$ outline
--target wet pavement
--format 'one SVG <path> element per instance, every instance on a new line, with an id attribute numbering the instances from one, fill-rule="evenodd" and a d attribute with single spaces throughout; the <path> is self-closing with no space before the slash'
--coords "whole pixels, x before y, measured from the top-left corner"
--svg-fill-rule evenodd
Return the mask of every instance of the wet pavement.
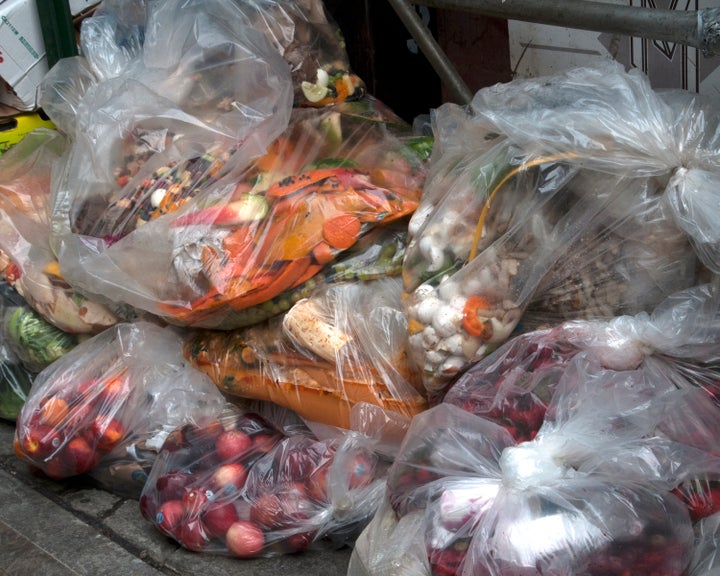
<path id="1" fill-rule="evenodd" d="M 14 427 L 10 422 L 0 420 L 0 576 L 150 576 L 154 575 L 251 576 L 341 576 L 346 574 L 351 551 L 347 548 L 341 550 L 316 552 L 250 560 L 187 551 L 161 533 L 141 516 L 137 500 L 121 497 L 97 488 L 86 480 L 78 479 L 57 482 L 33 473 L 28 466 L 14 455 L 12 445 Z"/>

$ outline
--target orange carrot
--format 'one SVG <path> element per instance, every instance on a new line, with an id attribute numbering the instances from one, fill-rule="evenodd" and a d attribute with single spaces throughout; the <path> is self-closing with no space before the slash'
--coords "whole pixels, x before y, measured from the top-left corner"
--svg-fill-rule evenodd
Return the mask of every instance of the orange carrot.
<path id="1" fill-rule="evenodd" d="M 302 190 L 306 187 L 320 182 L 335 175 L 337 169 L 317 169 L 287 177 L 274 184 L 266 191 L 266 198 L 277 198 L 284 197 Z"/>
<path id="2" fill-rule="evenodd" d="M 339 250 L 348 249 L 356 243 L 361 233 L 361 223 L 358 217 L 353 214 L 340 214 L 325 221 L 323 225 L 322 234 L 324 239 L 330 246 Z"/>
<path id="3" fill-rule="evenodd" d="M 330 262 L 335 259 L 336 254 L 330 245 L 325 242 L 320 242 L 313 248 L 312 253 L 313 257 L 317 263 L 322 265 L 326 264 Z"/>
<path id="4" fill-rule="evenodd" d="M 482 310 L 490 310 L 491 304 L 485 297 L 474 295 L 467 298 L 463 311 L 462 323 L 463 327 L 469 335 L 480 337 L 485 337 L 486 339 L 492 335 L 487 333 L 492 329 L 487 325 L 487 321 L 478 317 L 478 312 Z"/>

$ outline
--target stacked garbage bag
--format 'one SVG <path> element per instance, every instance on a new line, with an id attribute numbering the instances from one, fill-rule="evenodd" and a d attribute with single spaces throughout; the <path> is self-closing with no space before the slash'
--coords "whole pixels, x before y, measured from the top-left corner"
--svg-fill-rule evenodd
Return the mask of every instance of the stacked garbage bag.
<path id="1" fill-rule="evenodd" d="M 720 223 L 720 107 L 686 91 L 654 91 L 645 76 L 610 62 L 479 89 L 469 105 L 444 104 L 430 112 L 426 131 L 402 118 L 371 94 L 350 66 L 341 32 L 319 0 L 106 0 L 81 25 L 78 56 L 59 60 L 43 81 L 40 100 L 57 129 L 37 129 L 0 158 L 0 418 L 15 422 L 14 453 L 37 473 L 63 483 L 82 476 L 108 491 L 136 500 L 148 528 L 196 553 L 249 559 L 352 546 L 348 576 L 523 575 L 708 576 L 717 572 L 720 507 Z"/>
<path id="2" fill-rule="evenodd" d="M 650 314 L 620 317 L 607 321 L 570 321 L 554 328 L 529 332 L 508 341 L 456 379 L 442 402 L 414 419 L 389 473 L 386 501 L 354 552 L 352 574 L 685 574 L 694 549 L 693 524 L 720 513 L 718 473 L 719 349 L 720 292 L 715 284 L 695 287 L 666 299 Z"/>

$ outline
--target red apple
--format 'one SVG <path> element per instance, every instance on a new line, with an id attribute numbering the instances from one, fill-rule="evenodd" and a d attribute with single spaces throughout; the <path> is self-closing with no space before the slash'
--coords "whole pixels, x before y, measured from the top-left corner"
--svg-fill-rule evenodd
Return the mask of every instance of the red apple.
<path id="1" fill-rule="evenodd" d="M 20 441 L 22 449 L 25 455 L 31 459 L 38 460 L 43 460 L 51 456 L 60 449 L 64 441 L 64 435 L 53 427 L 41 425 L 26 429 L 20 437 Z"/>
<path id="2" fill-rule="evenodd" d="M 219 466 L 214 472 L 212 476 L 212 484 L 216 492 L 227 495 L 234 493 L 243 487 L 247 476 L 247 470 L 245 466 L 238 462 L 231 462 Z"/>
<path id="3" fill-rule="evenodd" d="M 117 419 L 112 417 L 100 415 L 95 420 L 91 428 L 91 432 L 96 439 L 98 448 L 105 451 L 109 451 L 116 446 L 125 435 L 125 430 L 123 424 Z"/>
<path id="4" fill-rule="evenodd" d="M 90 428 L 97 415 L 97 412 L 93 406 L 86 402 L 70 404 L 66 425 L 69 430 L 73 430 L 75 434 L 80 430 Z"/>
<path id="5" fill-rule="evenodd" d="M 306 485 L 309 495 L 315 500 L 320 503 L 326 503 L 329 501 L 328 484 L 327 476 L 332 464 L 328 462 L 317 468 L 310 476 Z"/>
<path id="6" fill-rule="evenodd" d="M 295 482 L 280 491 L 276 492 L 280 500 L 286 524 L 296 526 L 302 523 L 316 514 L 318 510 L 309 498 L 307 492 L 301 483 Z"/>
<path id="7" fill-rule="evenodd" d="M 263 527 L 268 529 L 277 528 L 283 524 L 284 512 L 280 499 L 275 494 L 269 493 L 260 496 L 253 502 L 250 513 L 250 519 Z"/>
<path id="8" fill-rule="evenodd" d="M 164 501 L 176 499 L 182 499 L 185 489 L 193 480 L 193 475 L 179 471 L 171 471 L 157 478 L 155 486 L 159 500 Z"/>
<path id="9" fill-rule="evenodd" d="M 170 500 L 160 505 L 154 520 L 160 531 L 169 536 L 174 537 L 175 531 L 183 518 L 185 508 L 182 500 Z"/>
<path id="10" fill-rule="evenodd" d="M 188 518 L 198 517 L 202 509 L 213 496 L 214 494 L 212 490 L 205 486 L 197 487 L 186 488 L 183 495 L 182 500 Z"/>
<path id="11" fill-rule="evenodd" d="M 206 548 L 210 540 L 202 523 L 198 517 L 194 519 L 190 519 L 186 522 L 180 522 L 175 531 L 175 536 L 182 546 L 187 549 L 198 552 Z"/>
<path id="12" fill-rule="evenodd" d="M 239 519 L 235 505 L 230 501 L 225 503 L 215 503 L 209 504 L 203 512 L 201 516 L 202 521 L 208 533 L 211 537 L 224 538 L 227 531 L 231 525 Z"/>
<path id="13" fill-rule="evenodd" d="M 371 484 L 374 478 L 375 464 L 375 458 L 366 452 L 359 452 L 354 454 L 347 467 L 349 485 L 350 489 L 362 488 Z"/>
<path id="14" fill-rule="evenodd" d="M 219 457 L 223 460 L 229 460 L 236 459 L 245 454 L 252 444 L 252 440 L 246 433 L 239 430 L 228 430 L 220 434 L 217 439 L 215 445 L 216 451 Z"/>
<path id="15" fill-rule="evenodd" d="M 286 541 L 290 553 L 301 552 L 306 550 L 314 540 L 315 534 L 314 532 L 300 532 L 289 536 Z"/>
<path id="16" fill-rule="evenodd" d="M 69 407 L 65 399 L 53 395 L 52 397 L 46 398 L 41 402 L 39 409 L 39 421 L 41 424 L 53 427 L 58 426 L 68 417 Z"/>
<path id="17" fill-rule="evenodd" d="M 116 407 L 120 403 L 124 403 L 130 392 L 130 386 L 125 374 L 115 375 L 109 377 L 103 381 L 99 382 L 100 390 L 99 399 L 102 407 Z"/>
<path id="18" fill-rule="evenodd" d="M 244 558 L 254 557 L 260 554 L 264 546 L 264 534 L 258 525 L 252 522 L 240 520 L 231 525 L 226 534 L 226 545 L 230 552 L 239 557 Z"/>
<path id="19" fill-rule="evenodd" d="M 139 508 L 142 516 L 147 520 L 151 520 L 155 514 L 155 510 L 157 506 L 155 499 L 151 497 L 147 494 L 141 494 L 139 501 Z"/>
<path id="20" fill-rule="evenodd" d="M 99 459 L 97 452 L 87 442 L 83 437 L 78 436 L 70 439 L 59 454 L 54 458 L 57 459 L 61 458 L 66 461 L 68 468 L 75 474 L 81 474 L 89 471 L 96 467 Z"/>
<path id="21" fill-rule="evenodd" d="M 254 452 L 260 454 L 266 454 L 271 451 L 281 438 L 275 434 L 266 434 L 262 433 L 252 436 L 252 447 Z"/>
<path id="22" fill-rule="evenodd" d="M 281 454 L 283 458 L 282 465 L 281 480 L 292 482 L 304 482 L 316 467 L 318 463 L 317 454 L 305 447 L 301 447 Z"/>

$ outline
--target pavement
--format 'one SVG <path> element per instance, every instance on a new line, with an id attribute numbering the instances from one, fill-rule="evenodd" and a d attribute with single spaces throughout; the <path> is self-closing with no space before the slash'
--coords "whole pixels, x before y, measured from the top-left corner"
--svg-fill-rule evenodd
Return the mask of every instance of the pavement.
<path id="1" fill-rule="evenodd" d="M 58 482 L 33 473 L 27 464 L 14 455 L 12 447 L 14 428 L 12 423 L 0 420 L 0 576 L 149 576 L 162 575 L 185 576 L 341 576 L 346 575 L 351 552 L 349 548 L 247 560 L 212 554 L 191 552 L 181 547 L 173 540 L 166 537 L 141 516 L 137 500 L 120 497 L 93 486 L 89 481 L 79 478 Z"/>

